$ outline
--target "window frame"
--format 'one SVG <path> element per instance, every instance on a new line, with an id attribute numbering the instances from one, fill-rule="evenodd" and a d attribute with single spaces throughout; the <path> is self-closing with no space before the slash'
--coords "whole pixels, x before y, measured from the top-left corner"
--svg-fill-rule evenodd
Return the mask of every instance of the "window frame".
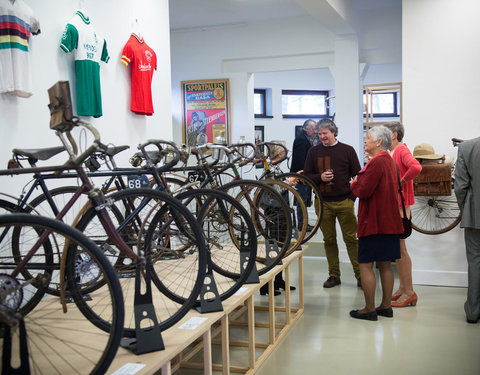
<path id="1" fill-rule="evenodd" d="M 373 102 L 375 95 L 393 95 L 393 108 L 394 112 L 390 113 L 372 112 L 371 116 L 375 118 L 388 117 L 400 117 L 399 110 L 398 94 L 400 94 L 396 91 L 380 92 L 375 92 L 368 94 L 367 95 L 366 90 L 363 90 L 364 99 L 366 100 L 364 103 L 364 108 L 367 103 L 368 99 L 368 95 L 372 95 L 372 102 Z M 365 110 L 363 113 L 363 117 L 366 118 L 368 114 Z M 372 110 L 373 112 L 373 107 Z"/>
<path id="2" fill-rule="evenodd" d="M 255 88 L 254 90 L 254 94 L 261 94 L 262 96 L 261 104 L 262 112 L 264 113 L 255 113 L 254 116 L 256 118 L 273 118 L 273 116 L 271 116 L 267 115 L 267 90 L 265 89 L 261 89 Z"/>
<path id="3" fill-rule="evenodd" d="M 284 114 L 282 109 L 282 117 L 286 119 L 291 118 L 306 118 L 304 119 L 313 118 L 321 119 L 324 118 L 331 118 L 329 111 L 329 107 L 326 98 L 328 98 L 330 95 L 328 90 L 309 90 L 287 89 L 282 89 L 282 100 L 284 95 L 316 95 L 325 97 L 325 106 L 326 114 L 315 113 L 307 114 Z"/>

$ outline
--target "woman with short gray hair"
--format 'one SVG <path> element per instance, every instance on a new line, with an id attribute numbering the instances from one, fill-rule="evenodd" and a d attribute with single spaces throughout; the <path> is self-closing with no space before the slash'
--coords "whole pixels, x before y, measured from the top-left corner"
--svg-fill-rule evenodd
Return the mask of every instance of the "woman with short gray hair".
<path id="1" fill-rule="evenodd" d="M 350 311 L 350 316 L 357 319 L 372 320 L 378 320 L 378 315 L 391 318 L 393 314 L 391 303 L 394 281 L 394 274 L 390 263 L 400 258 L 400 250 L 399 233 L 403 233 L 403 226 L 398 207 L 398 181 L 395 163 L 387 150 L 391 144 L 392 132 L 383 126 L 376 126 L 367 131 L 367 136 L 364 140 L 364 150 L 371 159 L 351 183 L 351 190 L 359 198 L 358 217 L 358 259 L 360 270 L 360 276 L 365 299 L 365 308 Z M 373 269 L 374 261 L 379 269 L 382 288 L 382 300 L 379 306 L 375 305 L 376 278 Z"/>
<path id="2" fill-rule="evenodd" d="M 370 134 L 375 142 L 379 140 L 381 140 L 381 146 L 383 151 L 385 151 L 389 149 L 392 143 L 392 133 L 389 129 L 384 126 L 374 126 L 368 130 L 367 133 L 367 137 L 369 133 Z"/>

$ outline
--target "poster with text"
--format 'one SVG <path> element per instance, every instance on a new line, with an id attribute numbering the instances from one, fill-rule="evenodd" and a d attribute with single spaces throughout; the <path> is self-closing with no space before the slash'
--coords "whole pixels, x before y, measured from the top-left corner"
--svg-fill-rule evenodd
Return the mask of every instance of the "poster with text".
<path id="1" fill-rule="evenodd" d="M 229 113 L 229 83 L 228 79 L 214 79 L 210 80 L 188 81 L 181 81 L 182 93 L 183 121 L 182 137 L 183 143 L 189 146 L 195 146 L 207 143 L 214 143 L 217 137 L 223 137 L 225 144 L 230 144 Z"/>

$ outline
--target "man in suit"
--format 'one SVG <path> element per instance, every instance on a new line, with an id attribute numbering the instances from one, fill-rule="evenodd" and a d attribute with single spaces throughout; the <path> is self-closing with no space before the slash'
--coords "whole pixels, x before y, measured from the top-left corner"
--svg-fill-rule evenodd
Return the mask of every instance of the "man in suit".
<path id="1" fill-rule="evenodd" d="M 458 203 L 462 213 L 462 217 L 460 227 L 464 228 L 464 234 L 468 267 L 468 282 L 467 299 L 464 306 L 466 317 L 468 323 L 477 323 L 480 318 L 480 170 L 478 166 L 480 165 L 480 137 L 459 144 L 457 160 L 455 170 L 455 179 L 454 188 Z"/>
<path id="2" fill-rule="evenodd" d="M 299 134 L 294 141 L 292 149 L 292 160 L 290 172 L 297 173 L 303 172 L 305 160 L 309 149 L 316 144 L 315 140 L 316 132 L 316 121 L 309 119 L 305 121 Z M 311 198 L 311 188 L 301 183 L 297 183 L 295 187 L 305 204 L 309 207 Z M 298 226 L 300 229 L 303 225 L 303 216 L 301 211 L 301 207 L 297 204 L 297 214 Z M 307 227 L 307 231 L 313 229 Z"/>

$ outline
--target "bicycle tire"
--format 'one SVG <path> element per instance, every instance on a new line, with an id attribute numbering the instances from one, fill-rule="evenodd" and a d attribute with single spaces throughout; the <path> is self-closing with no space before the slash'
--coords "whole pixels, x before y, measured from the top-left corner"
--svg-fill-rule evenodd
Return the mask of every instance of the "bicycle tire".
<path id="1" fill-rule="evenodd" d="M 270 186 L 262 182 L 254 180 L 236 180 L 220 187 L 219 189 L 234 197 L 243 204 L 250 214 L 252 218 L 257 235 L 257 239 L 261 237 L 262 241 L 258 241 L 257 258 L 257 271 L 259 275 L 266 273 L 280 262 L 290 245 L 292 229 L 292 222 L 290 212 L 290 208 L 277 191 Z M 278 254 L 270 254 L 270 262 L 266 262 L 266 249 L 265 245 L 266 241 L 271 239 L 272 232 L 266 225 L 264 218 L 268 218 L 268 223 L 277 225 L 281 222 L 283 228 L 277 228 L 277 232 L 273 237 L 282 237 L 283 241 L 278 248 Z M 276 208 L 275 210 L 270 210 L 267 205 L 262 202 L 265 200 L 272 201 Z M 252 192 L 253 196 L 246 197 L 244 192 Z M 251 202 L 247 202 L 250 198 Z"/>
<path id="2" fill-rule="evenodd" d="M 299 202 L 303 217 L 308 217 L 306 206 L 301 197 L 299 193 L 291 186 L 283 181 L 276 180 L 265 179 L 261 181 L 272 187 L 279 189 L 285 192 L 285 197 L 288 201 L 288 206 L 290 209 L 290 215 L 292 219 L 292 223 L 296 225 L 295 218 L 294 209 L 293 209 L 295 202 Z M 303 242 L 304 236 L 305 238 L 308 222 L 309 221 L 304 221 L 301 227 L 297 226 L 298 232 L 296 239 L 293 235 L 290 242 L 290 245 L 285 252 L 284 257 L 289 255 L 298 248 Z"/>
<path id="3" fill-rule="evenodd" d="M 11 202 L 6 200 L 0 199 L 0 214 L 2 214 L 16 212 L 18 211 L 18 206 L 15 204 Z"/>
<path id="4" fill-rule="evenodd" d="M 454 192 L 449 196 L 415 196 L 415 204 L 411 206 L 411 214 L 412 228 L 421 233 L 431 235 L 444 233 L 449 231 L 458 225 L 461 220 L 461 211 L 459 207 Z"/>
<path id="5" fill-rule="evenodd" d="M 308 207 L 314 208 L 313 212 L 309 212 L 308 217 L 308 225 L 312 227 L 309 231 L 307 228 L 307 232 L 304 238 L 302 244 L 308 241 L 316 234 L 320 227 L 321 221 L 323 217 L 323 199 L 320 190 L 316 184 L 309 178 L 303 174 L 295 173 L 287 172 L 289 173 L 283 173 L 275 176 L 275 179 L 285 179 L 291 177 L 299 179 L 299 182 L 311 188 L 313 196 L 312 202 L 308 205 L 307 210 L 308 212 Z"/>
<path id="6" fill-rule="evenodd" d="M 78 186 L 64 186 L 48 190 L 48 196 L 45 192 L 36 197 L 28 203 L 24 209 L 26 212 L 47 217 L 56 217 L 55 213 L 50 205 L 49 200 L 51 199 L 56 208 L 61 211 L 65 207 L 68 202 L 78 190 Z M 75 227 L 76 221 L 88 206 L 89 203 L 88 198 L 82 201 L 76 200 L 74 207 L 79 208 L 75 210 L 70 209 L 62 219 L 62 221 Z M 46 293 L 57 296 L 60 296 L 60 292 L 58 270 L 54 270 L 49 286 L 45 290 Z M 54 261 L 59 264 L 59 260 L 62 250 L 52 246 L 52 251 L 54 256 L 59 257 Z M 16 252 L 16 247 L 13 245 L 13 251 Z"/>
<path id="7" fill-rule="evenodd" d="M 10 236 L 7 240 L 11 245 L 11 252 L 15 263 L 20 263 L 22 256 L 19 251 L 19 235 L 20 233 L 18 228 L 13 228 L 9 235 L 10 228 L 3 230 L 0 234 L 0 241 L 5 241 L 6 236 Z M 54 267 L 53 266 L 53 254 L 51 242 L 47 238 L 42 248 L 43 251 L 40 256 L 36 252 L 36 259 L 41 258 L 42 261 L 49 264 L 48 270 L 40 276 L 40 271 L 35 275 L 44 279 L 47 279 L 51 280 Z M 36 305 L 44 296 L 48 287 L 40 286 L 37 285 L 38 283 L 33 282 L 32 285 L 37 288 L 29 294 L 28 300 L 20 309 L 20 314 L 26 314 L 33 309 Z M 26 213 L 15 204 L 11 202 L 3 200 L 0 200 L 0 207 L 2 214 L 9 213 Z M 34 279 L 30 271 L 25 267 L 21 272 L 22 276 L 27 280 Z"/>
<path id="8" fill-rule="evenodd" d="M 20 324 L 25 326 L 29 367 L 37 373 L 69 373 L 78 372 L 94 374 L 104 374 L 108 369 L 117 351 L 122 335 L 124 316 L 124 304 L 119 282 L 112 267 L 95 244 L 77 230 L 57 220 L 36 215 L 12 213 L 0 216 L 0 228 L 10 227 L 23 228 L 19 231 L 24 234 L 32 234 L 30 246 L 37 241 L 40 232 L 49 231 L 48 241 L 68 241 L 70 249 L 74 249 L 89 257 L 90 267 L 96 267 L 97 276 L 103 278 L 103 287 L 87 299 L 78 283 L 81 271 L 72 271 L 74 267 L 66 260 L 65 274 L 66 284 L 72 295 L 72 303 L 68 303 L 67 313 L 63 313 L 59 299 L 55 297 L 44 298 L 28 311 L 21 311 L 22 301 L 14 303 L 10 298 L 9 314 L 19 318 Z M 21 272 L 14 279 L 11 272 L 17 263 L 13 262 L 9 265 L 4 262 L 2 283 L 15 283 L 20 289 L 11 288 L 10 294 L 15 294 L 19 289 L 26 294 L 35 282 L 37 289 L 41 284 L 40 280 L 33 281 L 24 279 Z M 18 342 L 20 329 L 13 330 L 3 321 L 0 325 L 3 336 L 1 351 L 8 350 L 7 336 L 13 342 Z M 108 324 L 108 331 L 98 327 L 104 323 L 92 320 L 91 310 L 98 310 Z M 8 241 L 2 241 L 1 246 L 2 259 L 6 260 L 10 251 Z M 50 265 L 39 262 L 37 258 L 32 258 L 34 262 L 33 266 L 38 269 L 42 267 L 48 269 Z M 9 362 L 18 362 L 18 353 L 12 353 L 13 357 L 2 359 L 5 365 Z M 27 237 L 23 237 L 22 243 L 26 245 Z M 75 336 L 75 332 L 82 333 Z"/>
<path id="9" fill-rule="evenodd" d="M 233 295 L 245 282 L 255 266 L 256 262 L 257 240 L 254 225 L 249 213 L 242 204 L 226 193 L 217 190 L 207 189 L 194 189 L 175 196 L 192 212 L 197 212 L 197 219 L 203 231 L 206 241 L 208 253 L 208 264 L 214 272 L 213 275 L 219 295 L 222 301 Z"/>
<path id="10" fill-rule="evenodd" d="M 128 245 L 149 260 L 149 264 L 152 282 L 158 287 L 152 289 L 155 311 L 161 330 L 165 330 L 180 320 L 193 306 L 200 291 L 206 271 L 207 250 L 199 225 L 193 215 L 176 199 L 164 192 L 146 188 L 126 189 L 114 192 L 106 197 L 110 203 L 107 212 L 117 212 L 115 220 L 119 221 L 117 231 Z M 132 260 L 122 256 L 117 248 L 112 244 L 98 218 L 94 208 L 90 208 L 80 220 L 77 227 L 86 233 L 106 254 L 107 258 L 114 256 L 111 262 L 119 275 L 127 307 L 133 305 L 136 262 Z M 157 245 L 159 240 L 166 240 L 170 253 L 191 251 L 195 254 L 196 262 L 187 269 L 188 273 L 176 276 L 182 277 L 184 303 L 179 303 L 169 298 L 158 286 L 158 279 L 166 278 L 174 275 L 172 268 L 167 260 L 162 258 L 162 248 Z M 184 221 L 183 233 L 171 224 L 158 233 L 159 225 L 169 219 L 175 215 Z M 127 309 L 132 314 L 126 317 L 126 326 L 123 333 L 127 337 L 135 337 L 133 309 Z M 125 217 L 141 208 L 126 225 L 123 221 Z M 191 238 L 185 238 L 187 232 L 193 234 Z M 176 264 L 182 266 L 181 258 Z M 168 269 L 171 275 L 164 276 Z M 146 233 L 150 233 L 150 238 L 146 237 Z M 179 246 L 172 249 L 172 245 Z M 116 217 L 119 212 L 121 217 Z M 195 243 L 190 239 L 195 238 Z M 118 262 L 119 257 L 122 261 Z"/>

